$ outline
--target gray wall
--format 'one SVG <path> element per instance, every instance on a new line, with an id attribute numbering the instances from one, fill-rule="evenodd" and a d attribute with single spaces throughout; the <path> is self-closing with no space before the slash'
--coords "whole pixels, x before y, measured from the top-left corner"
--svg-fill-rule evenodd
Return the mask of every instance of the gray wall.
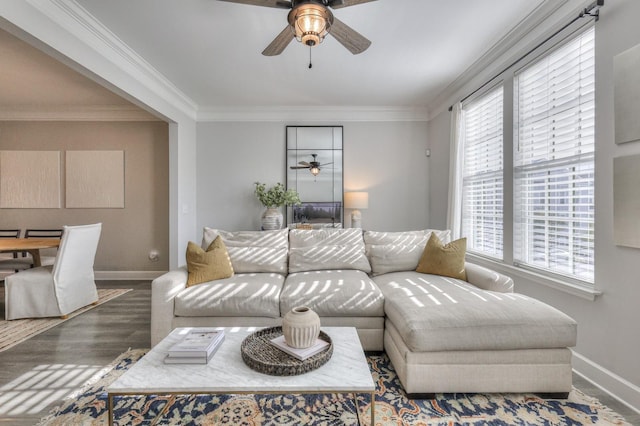
<path id="1" fill-rule="evenodd" d="M 362 211 L 362 228 L 393 231 L 425 228 L 429 222 L 429 162 L 425 155 L 427 144 L 427 122 L 346 122 L 326 125 L 344 125 L 344 191 L 369 191 L 369 208 Z M 260 181 L 271 185 L 277 182 L 285 183 L 285 126 L 302 123 L 266 122 L 212 122 L 197 124 L 197 222 L 200 229 L 204 226 L 233 230 L 260 228 L 260 215 L 264 209 L 253 194 L 253 182 Z M 350 225 L 349 211 L 345 211 L 345 227 Z"/>
<path id="2" fill-rule="evenodd" d="M 429 122 L 428 133 L 429 147 L 431 154 L 429 165 L 429 181 L 435 183 L 430 186 L 430 227 L 436 229 L 446 229 L 447 222 L 448 196 L 449 162 L 450 115 L 449 111 L 444 111 Z"/>
<path id="3" fill-rule="evenodd" d="M 534 280 L 515 277 L 517 291 L 540 299 L 558 308 L 577 320 L 579 333 L 574 368 L 640 410 L 640 370 L 638 360 L 640 344 L 638 299 L 640 300 L 640 283 L 637 270 L 640 263 L 640 250 L 616 246 L 613 241 L 613 157 L 640 153 L 640 141 L 618 146 L 614 144 L 613 77 L 613 57 L 623 51 L 640 43 L 640 26 L 636 23 L 640 12 L 640 2 L 633 0 L 609 1 L 602 10 L 601 18 L 596 27 L 596 238 L 595 277 L 596 287 L 604 293 L 593 302 L 541 285 Z M 430 143 L 433 155 L 431 159 L 431 181 L 435 182 L 436 176 L 447 176 L 449 157 L 449 113 L 445 111 L 429 122 Z M 430 196 L 431 211 L 430 226 L 439 227 L 446 221 L 446 209 L 436 208 L 447 204 L 447 192 L 432 185 Z M 442 187 L 447 184 L 443 178 Z"/>
<path id="4" fill-rule="evenodd" d="M 168 171 L 169 157 L 167 123 L 159 122 L 0 122 L 0 150 L 61 150 L 63 162 L 65 150 L 123 150 L 125 159 L 125 209 L 64 209 L 64 186 L 62 190 L 62 209 L 0 209 L 0 228 L 59 228 L 65 225 L 84 224 L 102 222 L 103 227 L 95 263 L 96 271 L 166 271 L 169 266 L 169 185 Z M 151 262 L 148 258 L 149 250 L 159 250 L 160 256 L 159 262 Z M 64 184 L 64 167 L 62 167 L 62 184 Z"/>

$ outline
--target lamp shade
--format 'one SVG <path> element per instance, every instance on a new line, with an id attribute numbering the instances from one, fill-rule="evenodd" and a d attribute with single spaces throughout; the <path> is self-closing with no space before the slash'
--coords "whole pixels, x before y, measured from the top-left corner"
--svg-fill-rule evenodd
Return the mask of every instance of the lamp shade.
<path id="1" fill-rule="evenodd" d="M 352 209 L 368 209 L 368 192 L 348 192 L 344 194 L 345 208 Z"/>

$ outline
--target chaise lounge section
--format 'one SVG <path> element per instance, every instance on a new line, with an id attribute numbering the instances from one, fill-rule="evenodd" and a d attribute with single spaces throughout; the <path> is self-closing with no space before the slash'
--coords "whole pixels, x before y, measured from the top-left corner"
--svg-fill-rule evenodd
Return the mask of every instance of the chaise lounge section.
<path id="1" fill-rule="evenodd" d="M 568 348 L 576 344 L 576 324 L 572 319 L 550 306 L 520 294 L 512 293 L 506 280 L 497 279 L 493 286 L 479 287 L 474 280 L 478 266 L 466 263 L 469 282 L 441 276 L 408 272 L 391 273 L 375 278 L 384 295 L 386 317 L 384 347 L 394 366 L 406 392 L 414 397 L 451 392 L 522 392 L 551 393 L 562 396 L 571 390 L 571 353 Z M 486 276 L 483 270 L 479 275 Z"/>
<path id="2" fill-rule="evenodd" d="M 228 232 L 205 227 L 202 245 L 205 249 L 218 235 L 224 240 L 235 274 L 231 277 L 186 287 L 188 273 L 185 266 L 162 276 L 152 282 L 152 345 L 156 344 L 174 328 L 181 326 L 279 326 L 283 316 L 294 306 L 307 305 L 318 313 L 324 326 L 355 326 L 365 351 L 384 350 L 388 355 L 406 392 L 412 397 L 424 397 L 443 392 L 531 392 L 563 397 L 571 390 L 571 347 L 576 345 L 577 325 L 571 318 L 554 308 L 532 298 L 513 292 L 514 284 L 509 277 L 471 263 L 464 263 L 466 280 L 415 271 L 432 232 L 446 244 L 450 239 L 448 231 L 426 230 L 388 233 L 350 229 L 258 231 Z"/>

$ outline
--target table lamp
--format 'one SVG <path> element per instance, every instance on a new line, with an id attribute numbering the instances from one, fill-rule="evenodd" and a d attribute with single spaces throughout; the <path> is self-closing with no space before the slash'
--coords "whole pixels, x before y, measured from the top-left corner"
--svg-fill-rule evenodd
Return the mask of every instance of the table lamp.
<path id="1" fill-rule="evenodd" d="M 345 208 L 352 209 L 351 216 L 351 228 L 361 228 L 361 213 L 359 209 L 368 209 L 368 192 L 348 192 L 344 194 Z"/>

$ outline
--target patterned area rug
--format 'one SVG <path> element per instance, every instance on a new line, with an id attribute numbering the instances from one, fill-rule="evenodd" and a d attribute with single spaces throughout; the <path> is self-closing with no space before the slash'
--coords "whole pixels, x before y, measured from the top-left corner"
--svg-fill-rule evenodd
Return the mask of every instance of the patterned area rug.
<path id="1" fill-rule="evenodd" d="M 376 400 L 376 425 L 563 425 L 627 425 L 623 418 L 594 399 L 574 389 L 567 400 L 543 400 L 533 395 L 517 394 L 438 394 L 435 400 L 407 400 L 387 355 L 368 356 L 368 362 L 377 385 Z M 117 398 L 115 402 L 116 425 L 153 425 L 285 425 L 357 425 L 359 416 L 361 424 L 370 424 L 370 397 L 358 394 L 357 406 L 351 395 L 335 394 L 331 395 L 258 395 L 134 396 Z M 123 354 L 92 381 L 54 410 L 38 426 L 67 425 L 106 425 L 108 420 L 105 388 L 125 371 L 144 354 L 144 350 L 133 350 Z"/>
<path id="2" fill-rule="evenodd" d="M 98 293 L 99 299 L 96 305 L 89 305 L 73 312 L 65 319 L 57 317 L 49 318 L 10 320 L 12 321 L 0 320 L 0 352 L 8 349 L 38 334 L 104 303 L 132 290 L 130 289 L 98 289 Z M 1 316 L 4 318 L 4 309 Z M 2 300 L 4 295 L 2 291 Z"/>

